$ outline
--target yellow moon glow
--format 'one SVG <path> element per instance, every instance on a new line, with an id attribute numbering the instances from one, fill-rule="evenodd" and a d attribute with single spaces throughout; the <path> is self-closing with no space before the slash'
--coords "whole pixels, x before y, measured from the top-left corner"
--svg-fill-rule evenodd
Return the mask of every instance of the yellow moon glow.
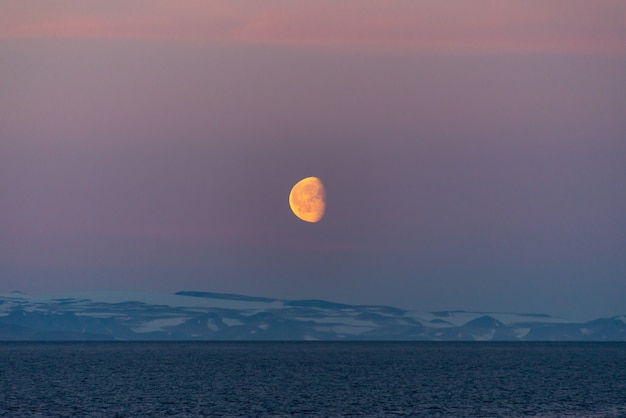
<path id="1" fill-rule="evenodd" d="M 289 197 L 289 204 L 291 209 L 296 216 L 302 220 L 308 222 L 318 222 L 324 215 L 326 203 L 325 194 L 325 190 L 323 185 L 319 178 L 315 177 L 307 177 L 295 184 L 291 190 Z"/>

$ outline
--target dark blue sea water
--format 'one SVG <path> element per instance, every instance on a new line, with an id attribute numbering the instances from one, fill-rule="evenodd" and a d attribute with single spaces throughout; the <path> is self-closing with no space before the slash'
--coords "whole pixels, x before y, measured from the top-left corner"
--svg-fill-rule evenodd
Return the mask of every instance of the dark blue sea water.
<path id="1" fill-rule="evenodd" d="M 611 417 L 626 416 L 626 343 L 399 343 L 366 342 L 350 343 L 305 342 L 299 343 L 283 342 L 129 343 L 31 343 L 0 343 L 0 416 L 293 416 L 447 416 L 505 417 L 524 416 L 547 417 L 558 416 Z"/>

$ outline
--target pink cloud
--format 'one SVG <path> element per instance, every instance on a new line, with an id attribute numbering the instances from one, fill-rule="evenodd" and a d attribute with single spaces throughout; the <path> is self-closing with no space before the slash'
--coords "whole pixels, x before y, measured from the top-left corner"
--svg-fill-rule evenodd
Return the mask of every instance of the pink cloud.
<path id="1" fill-rule="evenodd" d="M 110 0 L 99 2 L 87 2 L 72 0 L 51 3 L 44 0 L 26 2 L 14 0 L 5 3 L 0 23 L 0 38 L 112 38 L 167 39 L 214 43 L 275 44 L 321 47 L 336 47 L 369 51 L 396 51 L 517 52 L 626 53 L 626 3 L 619 1 L 558 0 L 547 2 L 539 0 L 519 0 L 503 2 L 480 0 L 449 3 L 434 0 L 412 1 L 385 1 L 381 0 L 293 2 L 281 0 L 255 1 L 247 0 L 237 1 Z"/>
<path id="2" fill-rule="evenodd" d="M 626 51 L 626 28 L 621 22 L 626 21 L 626 5 L 614 2 L 554 2 L 520 1 L 492 2 L 480 1 L 450 3 L 435 1 L 407 2 L 393 2 L 367 1 L 356 3 L 341 3 L 341 7 L 333 7 L 334 2 L 316 2 L 303 9 L 280 13 L 262 15 L 238 28 L 235 33 L 236 39 L 249 42 L 316 45 L 323 46 L 345 46 L 360 49 L 390 51 L 437 51 L 446 50 L 466 52 L 483 52 L 532 51 L 595 52 Z"/>
<path id="3" fill-rule="evenodd" d="M 6 9 L 4 17 L 0 17 L 0 38 L 11 39 L 18 38 L 85 38 L 122 39 L 180 39 L 203 38 L 215 41 L 227 36 L 231 29 L 237 22 L 226 16 L 221 17 L 219 13 L 207 13 L 207 9 L 196 13 L 195 8 L 173 8 L 170 2 L 155 1 L 148 3 L 141 1 L 122 2 L 112 0 L 110 9 L 105 13 L 95 7 L 90 9 L 78 4 L 83 2 L 67 1 L 59 3 L 63 6 L 51 11 L 46 5 L 46 2 L 33 2 L 25 6 L 18 6 L 12 1 Z"/>

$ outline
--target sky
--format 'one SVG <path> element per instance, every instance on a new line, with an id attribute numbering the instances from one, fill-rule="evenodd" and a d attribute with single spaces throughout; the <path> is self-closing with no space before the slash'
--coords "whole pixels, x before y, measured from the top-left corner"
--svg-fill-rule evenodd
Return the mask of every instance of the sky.
<path id="1" fill-rule="evenodd" d="M 255 1 L 127 0 L 0 0 L 0 221 L 0 292 L 43 293 L 94 290 L 170 292 L 185 290 L 225 292 L 290 299 L 320 299 L 355 304 L 378 304 L 425 311 L 456 310 L 550 313 L 574 319 L 626 315 L 626 1 L 532 0 L 442 2 L 438 0 Z M 318 223 L 305 223 L 291 214 L 287 195 L 297 180 L 316 175 L 326 185 L 326 216 Z"/>

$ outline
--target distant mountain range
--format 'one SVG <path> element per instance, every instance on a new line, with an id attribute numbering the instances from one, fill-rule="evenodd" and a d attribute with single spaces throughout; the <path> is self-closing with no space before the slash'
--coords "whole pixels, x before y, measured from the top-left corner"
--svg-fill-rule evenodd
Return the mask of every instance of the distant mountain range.
<path id="1" fill-rule="evenodd" d="M 384 306 L 363 306 L 334 303 L 318 300 L 286 300 L 217 293 L 184 291 L 173 294 L 110 292 L 96 292 L 41 295 L 28 295 L 18 292 L 0 295 L 0 340 L 268 340 L 415 340 L 438 341 L 626 341 L 626 315 L 583 322 L 571 321 L 540 314 L 526 314 L 458 311 L 426 312 L 406 310 Z"/>

